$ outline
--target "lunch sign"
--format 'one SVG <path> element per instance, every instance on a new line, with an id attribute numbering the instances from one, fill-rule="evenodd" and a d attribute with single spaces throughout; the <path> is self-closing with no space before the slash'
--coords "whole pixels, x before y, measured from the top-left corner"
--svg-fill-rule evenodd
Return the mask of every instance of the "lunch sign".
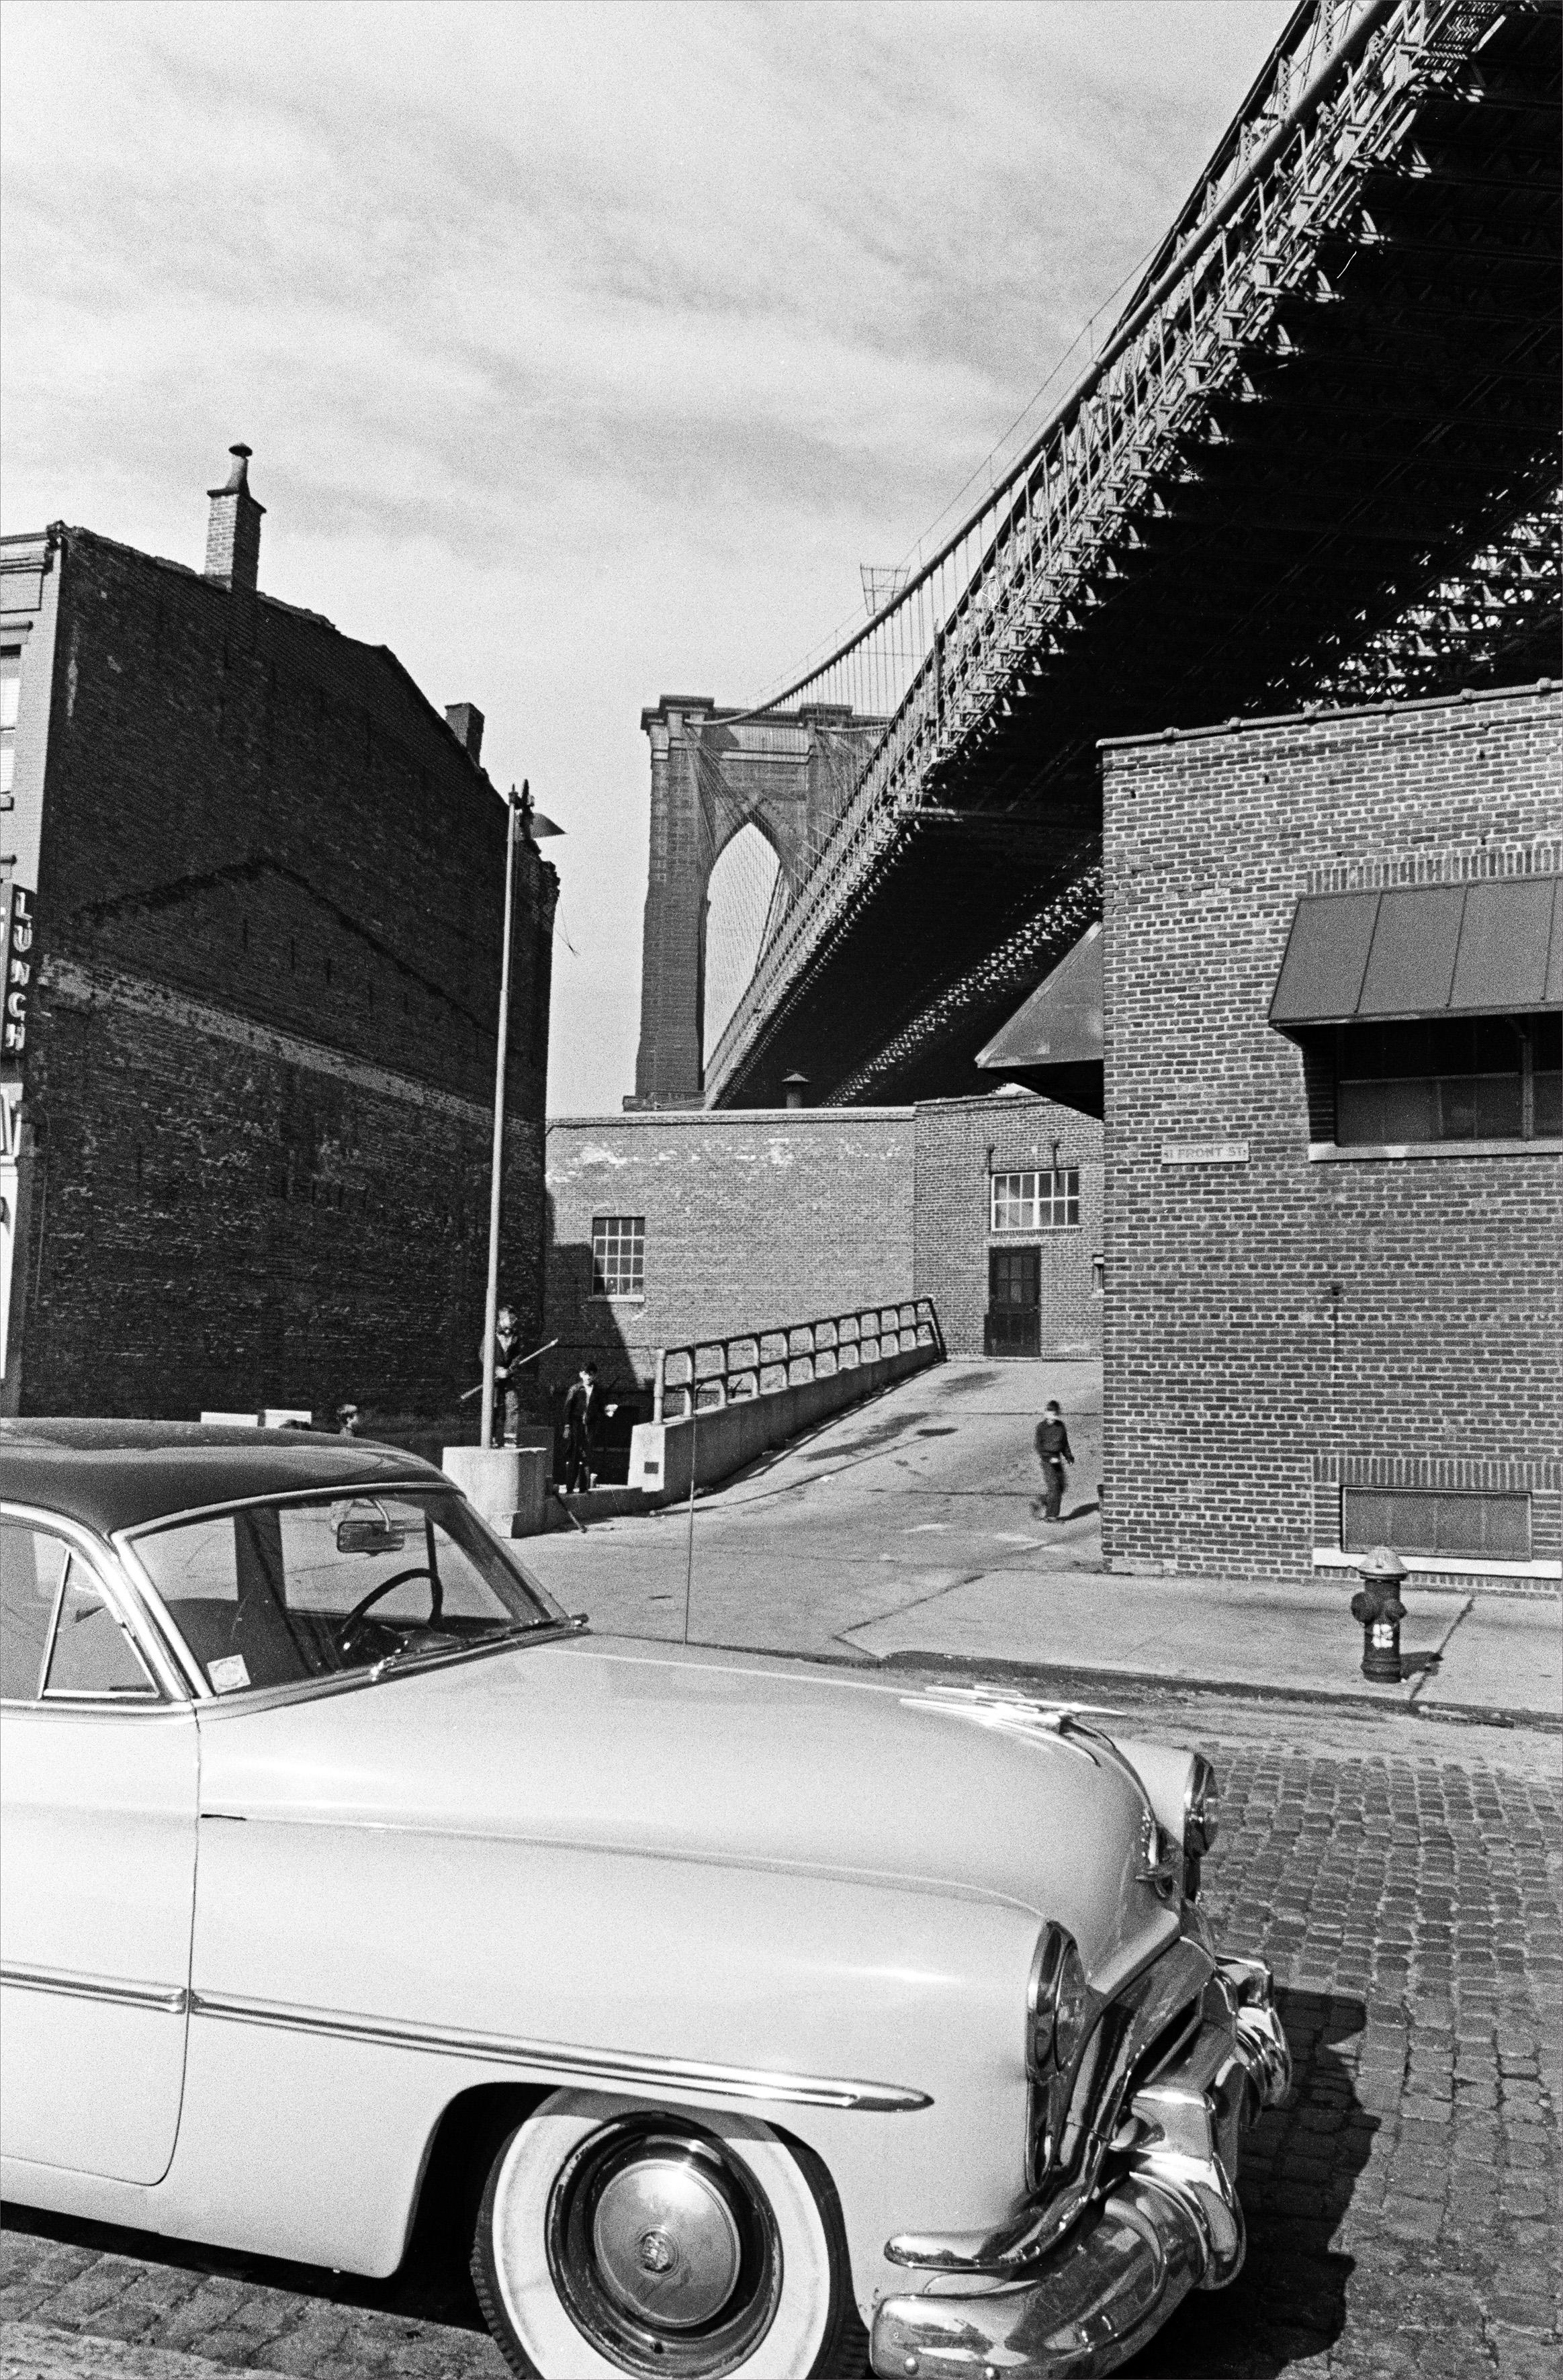
<path id="1" fill-rule="evenodd" d="M 0 1058 L 19 1058 L 25 1050 L 28 1002 L 35 970 L 33 895 L 30 889 L 12 881 L 0 886 Z"/>

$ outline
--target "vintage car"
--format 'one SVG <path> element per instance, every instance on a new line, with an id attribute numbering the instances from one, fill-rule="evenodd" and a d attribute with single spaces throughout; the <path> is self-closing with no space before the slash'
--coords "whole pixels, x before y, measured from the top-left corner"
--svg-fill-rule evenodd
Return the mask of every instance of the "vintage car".
<path id="1" fill-rule="evenodd" d="M 127 1423 L 0 1423 L 0 1554 L 4 1603 L 3 2189 L 13 2202 L 373 2276 L 394 2271 L 430 2192 L 466 2204 L 478 2293 L 516 2373 L 787 2380 L 868 2353 L 874 2373 L 942 2380 L 1109 2372 L 1193 2289 L 1230 2281 L 1245 2248 L 1234 2176 L 1244 2125 L 1288 2087 L 1289 2056 L 1262 1964 L 1219 1958 L 1193 1898 L 1217 1821 L 1214 1775 L 1197 1754 L 1111 1740 L 1077 1712 L 1015 1695 L 660 1643 L 595 1638 L 558 1607 L 438 1471 L 392 1449 L 293 1434 Z"/>

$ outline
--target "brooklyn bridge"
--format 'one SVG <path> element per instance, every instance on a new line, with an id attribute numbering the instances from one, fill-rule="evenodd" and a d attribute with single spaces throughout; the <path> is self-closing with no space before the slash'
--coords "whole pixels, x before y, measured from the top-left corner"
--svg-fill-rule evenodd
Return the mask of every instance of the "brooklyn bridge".
<path id="1" fill-rule="evenodd" d="M 1098 739 L 1524 681 L 1558 669 L 1559 17 L 1557 0 L 1303 0 L 1130 297 L 1073 386 L 979 504 L 926 558 L 866 583 L 871 609 L 860 630 L 755 707 L 671 696 L 646 716 L 653 754 L 652 844 L 636 1105 L 779 1106 L 788 1076 L 807 1078 L 809 1102 L 875 1104 L 975 1088 L 975 1054 L 1101 912 Z M 750 978 L 718 1007 L 708 997 L 709 887 L 724 848 L 751 826 L 771 845 L 775 872 Z"/>

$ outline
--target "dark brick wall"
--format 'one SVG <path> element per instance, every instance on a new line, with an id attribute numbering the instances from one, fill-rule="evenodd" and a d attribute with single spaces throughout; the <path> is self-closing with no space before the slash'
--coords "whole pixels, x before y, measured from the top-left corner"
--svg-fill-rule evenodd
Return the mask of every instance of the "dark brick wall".
<path id="1" fill-rule="evenodd" d="M 917 1293 L 935 1298 L 950 1353 L 973 1355 L 983 1354 L 990 1249 L 1036 1245 L 1041 1250 L 1041 1354 L 1085 1358 L 1100 1353 L 1102 1298 L 1093 1289 L 1093 1258 L 1102 1253 L 1102 1123 L 1048 1099 L 1018 1095 L 926 1102 L 916 1108 L 916 1198 L 915 1279 Z M 1056 1143 L 1058 1165 L 1080 1167 L 1081 1225 L 1038 1232 L 990 1233 L 989 1171 L 1050 1169 Z"/>
<path id="2" fill-rule="evenodd" d="M 554 1121 L 548 1127 L 547 1183 L 551 1217 L 546 1335 L 562 1339 L 546 1366 L 551 1383 L 568 1377 L 589 1351 L 608 1379 L 650 1382 L 657 1350 L 709 1336 L 785 1325 L 913 1295 L 914 1122 L 911 1109 L 820 1111 L 672 1113 Z M 596 1299 L 591 1294 L 591 1230 L 594 1215 L 640 1215 L 646 1218 L 646 1293 L 642 1301 Z"/>
<path id="3" fill-rule="evenodd" d="M 358 645 L 312 615 L 240 593 L 79 530 L 65 531 L 38 905 L 43 968 L 30 1030 L 25 1099 L 39 1155 L 27 1256 L 22 1401 L 25 1411 L 180 1414 L 263 1402 L 327 1407 L 344 1395 L 388 1413 L 443 1413 L 473 1373 L 481 1314 L 505 812 L 486 780 L 387 650 Z M 512 1018 L 504 1284 L 530 1330 L 541 1318 L 542 1145 L 554 875 L 530 845 L 520 853 Z"/>
<path id="4" fill-rule="evenodd" d="M 1108 1236 L 1105 1550 L 1114 1565 L 1283 1579 L 1309 1572 L 1315 1515 L 1327 1532 L 1342 1479 L 1368 1479 L 1386 1460 L 1419 1467 L 1404 1484 L 1450 1484 L 1439 1465 L 1463 1465 L 1463 1485 L 1491 1485 L 1490 1466 L 1523 1466 L 1533 1493 L 1533 1551 L 1556 1554 L 1558 1451 L 1563 1442 L 1563 1311 L 1557 1255 L 1563 1220 L 1563 1160 L 1552 1153 L 1313 1162 L 1302 1052 L 1266 1022 L 1297 897 L 1303 892 L 1558 868 L 1560 817 L 1557 695 L 1521 690 L 1491 698 L 1338 713 L 1105 749 Z M 1166 1141 L 1246 1140 L 1246 1164 L 1182 1167 L 1160 1161 Z"/>

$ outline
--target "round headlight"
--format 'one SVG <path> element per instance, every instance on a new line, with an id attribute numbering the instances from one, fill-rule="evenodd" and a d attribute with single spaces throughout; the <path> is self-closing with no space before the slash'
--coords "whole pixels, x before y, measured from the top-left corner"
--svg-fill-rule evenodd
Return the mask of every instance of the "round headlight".
<path id="1" fill-rule="evenodd" d="M 1081 1957 L 1072 1934 L 1062 1926 L 1049 1922 L 1039 1940 L 1031 1973 L 1027 2013 L 1027 2067 L 1035 2079 L 1068 2070 L 1085 2033 L 1090 2010 L 1090 1992 Z"/>
<path id="2" fill-rule="evenodd" d="M 1183 1802 L 1183 1848 L 1185 1858 L 1197 1861 L 1208 1853 L 1218 1837 L 1219 1818 L 1219 1787 L 1214 1767 L 1202 1755 L 1195 1755 Z"/>

